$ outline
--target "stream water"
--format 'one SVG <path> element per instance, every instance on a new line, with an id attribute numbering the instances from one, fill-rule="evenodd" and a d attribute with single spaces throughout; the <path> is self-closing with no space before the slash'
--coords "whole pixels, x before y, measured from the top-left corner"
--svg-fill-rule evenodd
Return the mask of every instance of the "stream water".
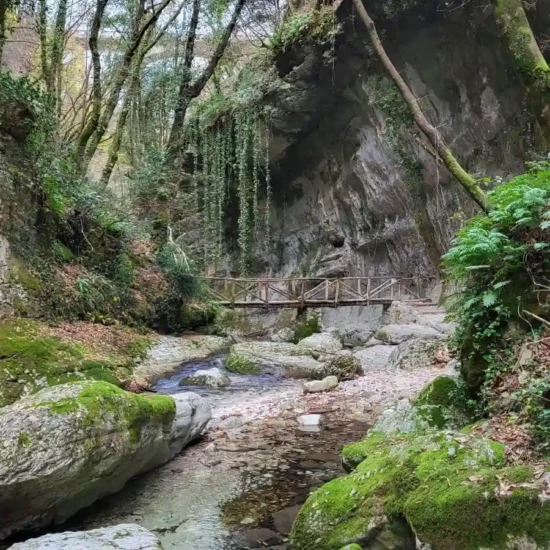
<path id="1" fill-rule="evenodd" d="M 224 355 L 205 360 L 183 364 L 177 374 L 157 382 L 153 390 L 167 394 L 192 390 L 202 395 L 211 404 L 213 415 L 210 429 L 202 440 L 187 448 L 169 463 L 130 482 L 121 492 L 96 503 L 54 530 L 84 530 L 123 523 L 137 523 L 157 534 L 166 550 L 241 550 L 256 548 L 286 549 L 292 520 L 312 489 L 343 473 L 338 454 L 344 444 L 360 439 L 368 428 L 367 424 L 342 413 L 349 408 L 337 397 L 339 405 L 318 404 L 314 397 L 302 395 L 299 382 L 270 373 L 254 375 L 230 375 L 232 386 L 222 390 L 179 386 L 180 379 L 196 370 L 223 366 Z M 296 418 L 301 414 L 314 412 L 323 415 L 322 429 L 314 433 L 300 431 Z"/>
<path id="2" fill-rule="evenodd" d="M 305 501 L 310 490 L 343 473 L 338 454 L 343 444 L 360 438 L 366 432 L 367 424 L 359 422 L 347 422 L 337 410 L 327 411 L 323 429 L 316 433 L 301 432 L 295 421 L 296 414 L 303 411 L 299 405 L 296 413 L 291 401 L 274 417 L 247 420 L 241 424 L 237 415 L 230 416 L 231 429 L 212 429 L 205 439 L 186 449 L 170 463 L 131 482 L 119 493 L 103 500 L 81 513 L 70 522 L 69 529 L 86 529 L 126 522 L 137 523 L 158 534 L 165 550 L 234 550 L 263 547 L 286 549 L 290 524 L 297 511 L 297 506 Z M 221 390 L 179 386 L 180 379 L 196 370 L 223 366 L 223 355 L 206 360 L 184 364 L 175 376 L 158 381 L 154 391 L 169 394 L 190 390 L 195 391 L 207 399 L 213 408 L 213 424 L 223 426 L 224 416 L 219 414 L 220 409 L 238 410 L 238 403 L 253 407 L 256 400 L 264 400 L 272 395 L 275 401 L 281 392 L 292 391 L 297 395 L 299 383 L 273 374 L 245 375 L 231 375 L 231 387 Z"/>

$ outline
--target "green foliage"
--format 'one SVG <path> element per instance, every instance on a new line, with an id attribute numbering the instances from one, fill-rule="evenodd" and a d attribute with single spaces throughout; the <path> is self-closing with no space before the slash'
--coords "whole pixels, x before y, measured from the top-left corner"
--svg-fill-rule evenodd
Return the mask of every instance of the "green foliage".
<path id="1" fill-rule="evenodd" d="M 337 32 L 339 27 L 332 6 L 323 6 L 320 8 L 309 11 L 292 13 L 284 19 L 271 38 L 270 47 L 274 54 L 282 53 L 297 43 L 310 42 L 328 42 L 333 39 Z"/>
<path id="2" fill-rule="evenodd" d="M 310 318 L 303 322 L 296 325 L 294 329 L 295 334 L 294 339 L 294 343 L 297 343 L 302 340 L 312 335 L 312 334 L 321 332 L 321 325 L 318 316 L 311 316 Z"/>
<path id="3" fill-rule="evenodd" d="M 460 290 L 451 300 L 452 312 L 458 322 L 458 328 L 453 339 L 460 354 L 465 378 L 469 388 L 477 392 L 484 383 L 498 375 L 500 368 L 506 363 L 501 353 L 510 343 L 502 334 L 512 319 L 522 319 L 524 309 L 541 312 L 538 290 L 545 283 L 550 264 L 548 245 L 550 241 L 549 223 L 550 217 L 550 170 L 532 170 L 495 189 L 487 198 L 492 208 L 488 216 L 475 218 L 458 234 L 453 247 L 444 257 L 444 264 L 449 280 Z M 492 374 L 486 372 L 491 366 Z"/>

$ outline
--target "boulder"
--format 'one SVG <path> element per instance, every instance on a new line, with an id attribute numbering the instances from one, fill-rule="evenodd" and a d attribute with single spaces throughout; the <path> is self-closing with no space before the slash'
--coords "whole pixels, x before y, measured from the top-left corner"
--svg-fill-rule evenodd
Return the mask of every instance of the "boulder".
<path id="1" fill-rule="evenodd" d="M 304 393 L 312 393 L 328 391 L 332 390 L 338 386 L 338 378 L 335 376 L 328 376 L 322 380 L 315 380 L 303 383 L 303 389 Z"/>
<path id="2" fill-rule="evenodd" d="M 342 350 L 343 346 L 342 342 L 337 335 L 331 332 L 320 332 L 307 337 L 300 341 L 297 345 L 300 349 L 308 350 L 311 354 L 311 352 L 319 354 L 328 353 L 333 353 Z"/>
<path id="3" fill-rule="evenodd" d="M 270 365 L 276 368 L 282 368 L 286 376 L 294 378 L 318 380 L 324 378 L 324 364 L 308 356 L 277 356 L 273 355 L 266 364 Z"/>
<path id="4" fill-rule="evenodd" d="M 412 324 L 417 324 L 429 327 L 443 333 L 451 333 L 455 327 L 455 323 L 448 323 L 445 321 L 446 313 L 435 313 L 425 312 L 413 307 L 409 304 L 401 302 L 394 301 L 384 316 L 384 320 L 385 324 L 395 324 L 399 325 Z"/>
<path id="5" fill-rule="evenodd" d="M 246 342 L 235 344 L 230 348 L 230 352 L 225 364 L 226 368 L 231 371 L 243 374 L 258 372 L 263 364 L 279 364 L 282 357 L 311 357 L 312 351 L 306 348 L 299 347 L 295 344 L 285 343 L 260 341 L 262 342 Z"/>
<path id="6" fill-rule="evenodd" d="M 375 331 L 371 327 L 357 325 L 355 326 L 350 326 L 340 331 L 344 347 L 353 348 L 364 346 L 371 340 L 371 338 Z"/>
<path id="7" fill-rule="evenodd" d="M 199 370 L 192 374 L 181 379 L 179 384 L 183 386 L 193 385 L 198 386 L 204 386 L 218 389 L 227 387 L 231 384 L 231 380 L 223 371 L 216 367 L 210 368 L 212 369 Z"/>
<path id="8" fill-rule="evenodd" d="M 395 346 L 385 345 L 376 345 L 353 353 L 354 357 L 359 361 L 362 372 L 365 373 L 387 368 L 389 364 L 389 359 L 394 350 L 396 349 Z"/>
<path id="9" fill-rule="evenodd" d="M 352 473 L 329 482 L 310 495 L 294 522 L 290 538 L 292 550 L 335 550 L 356 543 L 362 548 L 389 548 L 396 549 L 431 548 L 439 550 L 512 549 L 547 550 L 550 531 L 550 500 L 544 497 L 549 475 L 537 473 L 537 467 L 507 465 L 504 445 L 474 435 L 450 431 L 391 435 L 373 432 L 362 443 L 362 459 Z"/>
<path id="10" fill-rule="evenodd" d="M 410 324 L 412 325 L 397 325 L 388 325 L 383 327 L 376 332 L 375 337 L 387 344 L 399 344 L 413 338 L 435 339 L 436 338 L 445 339 L 446 336 L 433 328 L 420 325 Z"/>
<path id="11" fill-rule="evenodd" d="M 162 550 L 162 545 L 156 536 L 143 527 L 135 524 L 124 524 L 87 531 L 66 532 L 49 534 L 10 546 L 12 550 L 135 550 Z"/>
<path id="12" fill-rule="evenodd" d="M 296 336 L 296 332 L 292 329 L 288 327 L 281 329 L 273 335 L 272 340 L 275 342 L 294 343 Z"/>
<path id="13" fill-rule="evenodd" d="M 438 353 L 447 353 L 445 341 L 438 338 L 413 338 L 403 342 L 394 348 L 389 358 L 389 367 L 393 369 L 412 370 L 433 366 L 437 364 L 443 365 L 437 361 Z"/>
<path id="14" fill-rule="evenodd" d="M 0 539 L 5 538 L 15 531 L 42 527 L 52 523 L 61 523 L 81 509 L 105 496 L 119 491 L 128 480 L 169 460 L 188 442 L 199 435 L 205 425 L 210 412 L 196 393 L 178 398 L 178 404 L 172 397 L 131 394 L 105 382 L 84 381 L 60 385 L 45 389 L 0 410 Z"/>
<path id="15" fill-rule="evenodd" d="M 170 436 L 170 451 L 173 456 L 179 454 L 184 447 L 201 436 L 211 418 L 212 414 L 210 405 L 199 395 L 193 392 L 181 392 L 171 396 L 175 402 L 176 408 L 176 413 L 172 426 Z"/>
<path id="16" fill-rule="evenodd" d="M 348 380 L 353 378 L 361 372 L 361 363 L 359 359 L 352 355 L 339 355 L 329 360 L 325 365 L 323 369 L 325 376 L 336 376 L 340 380 Z"/>

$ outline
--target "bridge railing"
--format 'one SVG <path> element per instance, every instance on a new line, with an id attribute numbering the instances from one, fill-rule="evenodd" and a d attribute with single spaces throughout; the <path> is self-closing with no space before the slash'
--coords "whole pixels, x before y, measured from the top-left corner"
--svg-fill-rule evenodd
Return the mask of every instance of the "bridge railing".
<path id="1" fill-rule="evenodd" d="M 309 277 L 305 278 L 224 278 L 206 277 L 202 279 L 210 298 L 221 305 L 233 307 L 320 307 L 344 305 L 366 305 L 372 303 L 385 303 L 393 301 L 414 301 L 425 300 L 436 278 L 430 277 L 398 278 L 394 277 L 358 277 L 324 278 Z"/>

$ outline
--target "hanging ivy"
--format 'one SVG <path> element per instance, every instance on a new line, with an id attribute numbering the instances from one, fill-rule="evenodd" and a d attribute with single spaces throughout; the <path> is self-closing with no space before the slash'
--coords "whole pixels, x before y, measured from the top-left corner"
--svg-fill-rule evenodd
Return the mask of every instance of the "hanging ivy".
<path id="1" fill-rule="evenodd" d="M 191 192 L 194 211 L 200 214 L 202 233 L 204 237 L 204 259 L 207 264 L 218 264 L 226 249 L 224 242 L 226 227 L 227 209 L 231 193 L 236 193 L 238 207 L 237 238 L 241 273 L 246 273 L 250 267 L 254 249 L 259 245 L 265 246 L 269 239 L 269 223 L 268 216 L 271 198 L 271 180 L 269 168 L 269 124 L 258 106 L 248 104 L 241 108 L 235 109 L 221 119 L 212 121 L 211 113 L 206 110 L 194 116 L 188 126 L 189 150 L 193 157 L 193 174 L 191 184 Z M 264 208 L 259 206 L 263 198 Z"/>

